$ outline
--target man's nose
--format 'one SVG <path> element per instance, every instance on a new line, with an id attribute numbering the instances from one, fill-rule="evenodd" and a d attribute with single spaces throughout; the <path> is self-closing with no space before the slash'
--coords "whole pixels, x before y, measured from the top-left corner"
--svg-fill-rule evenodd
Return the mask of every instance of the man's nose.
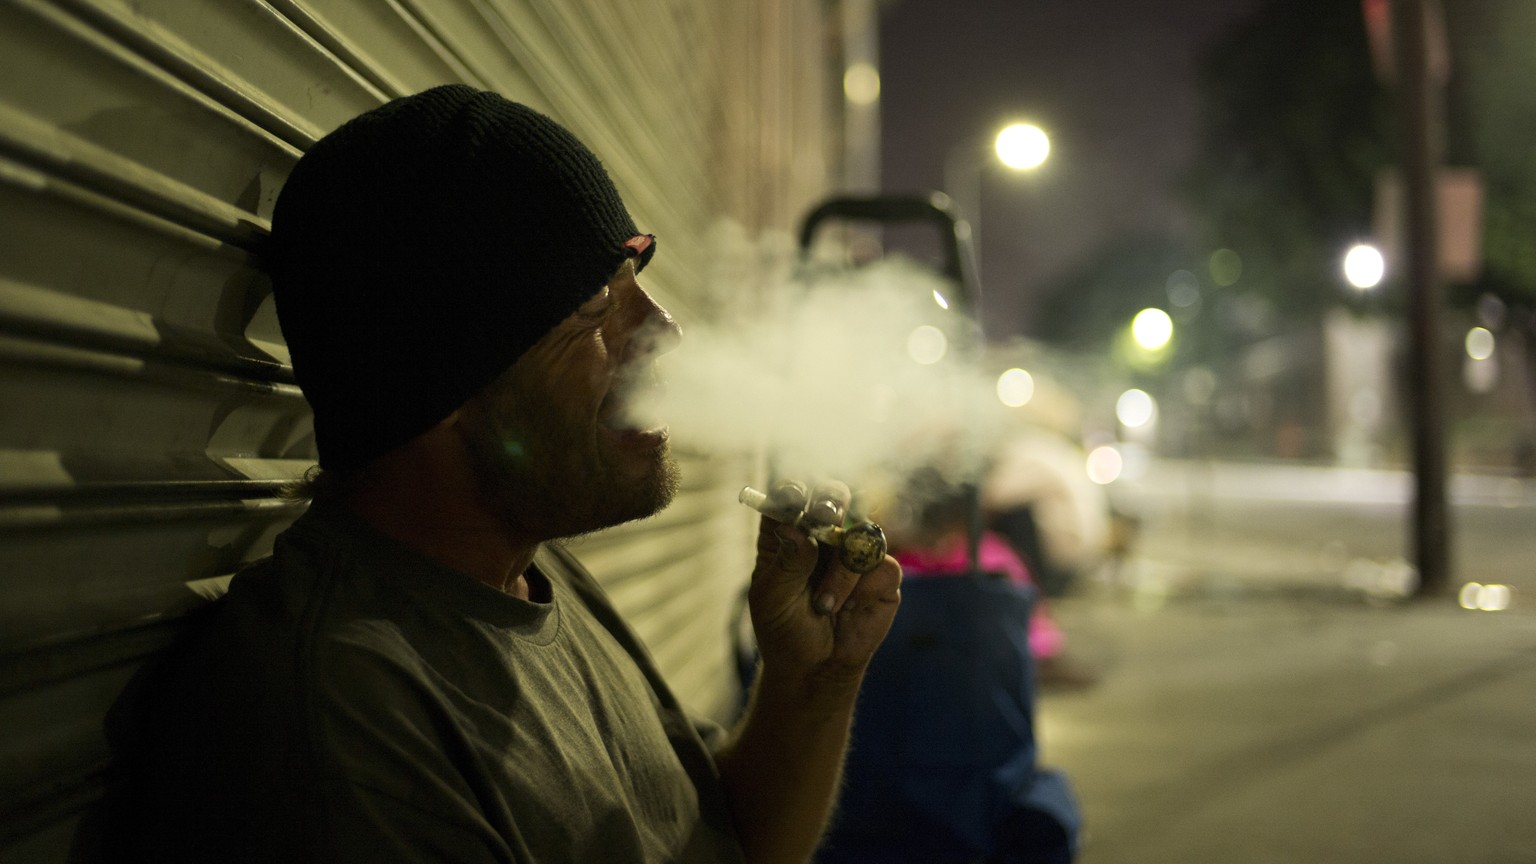
<path id="1" fill-rule="evenodd" d="M 682 337 L 682 330 L 680 326 L 668 311 L 659 304 L 656 304 L 653 316 L 654 326 L 654 344 L 651 348 L 651 352 L 658 355 L 674 350 L 680 344 Z"/>
<path id="2" fill-rule="evenodd" d="M 639 295 L 640 304 L 644 311 L 640 321 L 629 341 L 625 355 L 628 360 L 641 360 L 661 355 L 675 349 L 681 341 L 682 330 L 670 313 L 647 292 L 641 289 Z"/>

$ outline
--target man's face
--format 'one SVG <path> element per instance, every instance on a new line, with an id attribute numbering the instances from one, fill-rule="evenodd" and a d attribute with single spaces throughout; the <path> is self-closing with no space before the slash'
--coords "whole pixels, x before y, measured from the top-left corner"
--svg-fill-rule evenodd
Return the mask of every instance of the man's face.
<path id="1" fill-rule="evenodd" d="M 637 282 L 632 262 L 626 262 L 609 284 L 537 342 L 515 364 L 465 406 L 463 427 L 479 473 L 482 493 L 514 530 L 544 539 L 576 535 L 654 514 L 670 503 L 677 489 L 677 467 L 670 457 L 666 428 L 634 429 L 623 410 L 628 395 L 655 383 L 654 358 L 675 346 L 681 332 L 670 316 Z"/>

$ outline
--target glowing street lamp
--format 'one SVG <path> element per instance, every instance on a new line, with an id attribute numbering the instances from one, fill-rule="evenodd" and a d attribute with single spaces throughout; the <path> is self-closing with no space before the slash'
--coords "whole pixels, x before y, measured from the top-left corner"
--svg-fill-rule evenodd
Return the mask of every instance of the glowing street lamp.
<path id="1" fill-rule="evenodd" d="M 1385 260 L 1380 250 L 1370 244 L 1357 244 L 1349 249 L 1343 259 L 1343 272 L 1348 283 L 1358 290 L 1363 291 L 1376 287 L 1383 279 L 1385 271 Z"/>
<path id="2" fill-rule="evenodd" d="M 995 139 L 995 150 L 1000 161 L 1008 167 L 1017 170 L 1030 170 L 1038 167 L 1046 161 L 1050 151 L 1050 141 L 1045 132 L 1036 125 L 1025 123 L 1014 123 L 1001 130 Z"/>
<path id="3" fill-rule="evenodd" d="M 1470 329 L 1465 336 L 1464 347 L 1466 358 L 1463 364 L 1463 380 L 1470 391 L 1477 393 L 1489 393 L 1497 385 L 1499 374 L 1499 365 L 1496 355 L 1496 338 L 1490 330 L 1484 327 L 1478 326 Z"/>
<path id="4" fill-rule="evenodd" d="M 954 202 L 960 214 L 969 224 L 972 250 L 976 259 L 975 274 L 980 280 L 982 188 L 982 176 L 989 159 L 980 142 L 970 139 L 951 147 L 946 154 L 943 167 L 944 190 Z M 993 139 L 991 151 L 1001 164 L 1016 172 L 1033 171 L 1048 159 L 1051 147 L 1049 137 L 1038 125 L 1019 122 L 1005 126 Z"/>
<path id="5" fill-rule="evenodd" d="M 1464 341 L 1466 353 L 1471 360 L 1486 360 L 1493 356 L 1496 343 L 1493 333 L 1484 327 L 1473 327 L 1467 333 Z"/>
<path id="6" fill-rule="evenodd" d="M 1132 335 L 1138 346 L 1147 351 L 1157 351 L 1168 345 L 1172 338 L 1174 327 L 1171 317 L 1163 309 L 1147 308 L 1138 313 L 1132 320 Z"/>

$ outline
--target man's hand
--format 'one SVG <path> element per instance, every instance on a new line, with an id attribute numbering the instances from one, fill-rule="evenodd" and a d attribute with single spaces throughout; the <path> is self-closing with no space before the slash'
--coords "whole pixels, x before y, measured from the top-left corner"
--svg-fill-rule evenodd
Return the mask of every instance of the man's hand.
<path id="1" fill-rule="evenodd" d="M 874 570 L 861 576 L 842 565 L 836 549 L 817 544 L 804 530 L 765 516 L 760 522 L 756 561 L 749 592 L 749 603 L 765 671 L 779 682 L 796 681 L 809 688 L 805 696 L 843 696 L 856 689 L 866 666 L 889 630 L 899 605 L 901 570 L 889 555 Z M 841 527 L 852 496 L 845 484 L 821 483 L 808 494 L 799 484 L 781 483 L 769 492 L 769 507 L 786 512 L 804 511 L 803 522 Z"/>
<path id="2" fill-rule="evenodd" d="M 900 567 L 890 556 L 863 577 L 842 565 L 836 549 L 820 546 L 802 529 L 766 516 L 760 524 L 756 562 L 749 591 L 749 603 L 763 663 L 747 714 L 732 743 L 717 759 L 749 864 L 804 864 L 815 850 L 835 801 L 857 693 L 866 667 L 890 627 L 900 601 Z M 807 522 L 841 526 L 851 498 L 846 485 L 822 485 L 809 494 L 797 484 L 782 484 L 769 493 L 765 512 Z"/>

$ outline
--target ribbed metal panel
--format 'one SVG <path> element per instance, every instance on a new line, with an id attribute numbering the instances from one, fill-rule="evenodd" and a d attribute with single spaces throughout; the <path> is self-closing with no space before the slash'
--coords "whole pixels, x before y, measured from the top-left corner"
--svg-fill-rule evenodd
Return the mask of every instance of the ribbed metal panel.
<path id="1" fill-rule="evenodd" d="M 697 0 L 237 0 L 0 0 L 0 458 L 0 861 L 63 861 L 80 812 L 96 797 L 106 754 L 100 726 L 106 709 L 142 660 L 174 635 L 179 617 L 221 592 L 234 570 L 264 553 L 300 510 L 276 496 L 281 484 L 313 463 L 309 412 L 294 382 L 258 256 L 281 183 L 304 149 L 336 125 L 390 97 L 457 80 L 500 91 L 556 116 L 600 151 L 641 225 L 662 237 L 662 251 L 646 282 L 686 325 L 713 309 L 706 240 L 716 219 L 730 217 L 750 230 L 782 229 L 825 189 L 826 85 L 837 76 L 821 64 L 823 27 L 838 16 L 819 0 L 739 4 Z M 685 701 L 721 717 L 737 700 L 726 636 L 750 562 L 753 521 L 734 501 L 753 464 L 689 457 L 678 501 L 660 516 L 580 540 L 575 547 L 636 627 Z M 756 286 L 731 286 L 747 303 Z"/>

